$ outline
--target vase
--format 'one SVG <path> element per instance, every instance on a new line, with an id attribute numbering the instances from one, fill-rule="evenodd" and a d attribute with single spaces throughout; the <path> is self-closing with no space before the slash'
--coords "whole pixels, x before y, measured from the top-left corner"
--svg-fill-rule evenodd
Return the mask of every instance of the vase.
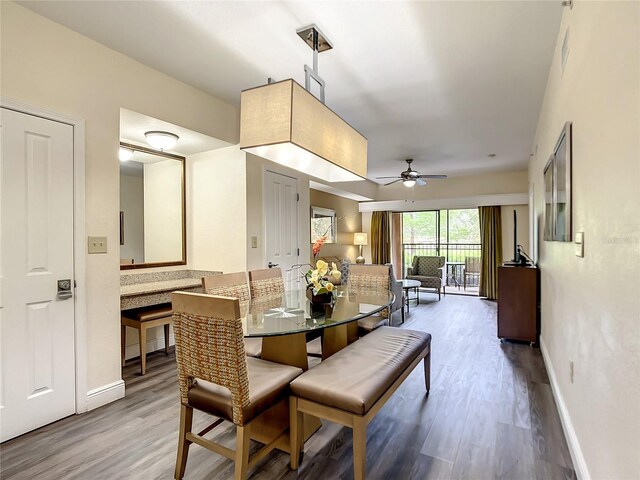
<path id="1" fill-rule="evenodd" d="M 308 289 L 306 292 L 306 295 L 310 302 L 312 312 L 321 313 L 325 312 L 327 306 L 332 306 L 334 298 L 332 293 L 327 293 L 316 295 L 314 295 L 312 289 Z"/>

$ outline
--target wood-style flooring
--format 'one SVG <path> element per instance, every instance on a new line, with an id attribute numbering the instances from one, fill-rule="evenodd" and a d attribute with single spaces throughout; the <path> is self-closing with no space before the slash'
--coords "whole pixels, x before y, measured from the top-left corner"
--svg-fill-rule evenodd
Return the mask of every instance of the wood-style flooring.
<path id="1" fill-rule="evenodd" d="M 421 293 L 421 306 L 412 307 L 403 327 L 427 331 L 432 334 L 432 383 L 430 395 L 425 397 L 421 365 L 414 371 L 369 425 L 367 445 L 367 479 L 535 479 L 544 480 L 576 478 L 540 351 L 527 345 L 502 343 L 496 338 L 496 304 L 477 298 L 448 295 L 438 302 L 433 295 Z M 179 408 L 174 356 L 156 353 L 149 356 L 147 376 L 138 376 L 139 366 L 134 362 L 125 368 L 126 398 L 83 415 L 70 417 L 5 443 L 0 448 L 0 478 L 5 479 L 172 479 L 176 453 Z M 325 421 L 323 427 L 307 442 L 301 467 L 296 473 L 288 469 L 288 455 L 274 451 L 249 472 L 252 479 L 349 479 L 353 476 L 351 430 Z M 185 479 L 225 479 L 233 477 L 233 463 L 194 444 L 191 448 L 186 470 Z M 222 428 L 216 436 L 233 447 L 234 435 L 232 428 Z M 205 425 L 207 418 L 196 413 L 194 429 Z"/>

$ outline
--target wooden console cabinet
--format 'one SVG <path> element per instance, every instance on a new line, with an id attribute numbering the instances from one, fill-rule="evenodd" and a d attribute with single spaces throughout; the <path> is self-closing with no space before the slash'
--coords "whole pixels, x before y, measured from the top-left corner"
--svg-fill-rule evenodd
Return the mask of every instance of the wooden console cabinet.
<path id="1" fill-rule="evenodd" d="M 497 336 L 501 339 L 505 339 L 525 341 L 537 344 L 540 332 L 539 297 L 540 273 L 538 267 L 501 265 L 498 269 L 498 315 Z"/>

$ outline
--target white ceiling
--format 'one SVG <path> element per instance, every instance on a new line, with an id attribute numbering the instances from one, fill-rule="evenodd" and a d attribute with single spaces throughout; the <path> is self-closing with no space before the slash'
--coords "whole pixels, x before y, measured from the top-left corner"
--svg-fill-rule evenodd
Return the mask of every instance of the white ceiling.
<path id="1" fill-rule="evenodd" d="M 404 158 L 415 158 L 413 167 L 421 173 L 459 175 L 526 168 L 563 8 L 558 1 L 406 2 L 341 2 L 305 1 L 294 2 L 86 1 L 28 1 L 21 4 L 150 66 L 238 105 L 240 90 L 266 83 L 267 76 L 278 80 L 292 77 L 303 84 L 303 64 L 310 64 L 312 52 L 294 31 L 315 22 L 334 44 L 334 50 L 319 54 L 319 71 L 327 83 L 326 103 L 369 139 L 369 178 L 396 174 L 405 169 Z"/>

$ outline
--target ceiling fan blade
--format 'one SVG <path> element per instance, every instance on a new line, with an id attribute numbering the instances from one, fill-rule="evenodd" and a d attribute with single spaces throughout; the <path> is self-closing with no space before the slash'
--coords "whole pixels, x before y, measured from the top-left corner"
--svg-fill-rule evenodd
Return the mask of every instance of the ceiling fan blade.
<path id="1" fill-rule="evenodd" d="M 446 179 L 447 177 L 447 175 L 420 175 L 419 178 L 423 178 L 440 179 Z"/>
<path id="2" fill-rule="evenodd" d="M 402 178 L 398 178 L 398 179 L 393 181 L 386 184 L 384 184 L 384 186 L 388 186 L 395 183 L 402 181 Z"/>
<path id="3" fill-rule="evenodd" d="M 382 177 L 376 177 L 376 179 L 398 179 L 402 177 L 397 176 L 384 176 Z"/>
<path id="4" fill-rule="evenodd" d="M 427 184 L 427 182 L 426 182 L 420 178 L 417 178 L 416 181 L 416 185 L 421 186 L 423 186 Z"/>

